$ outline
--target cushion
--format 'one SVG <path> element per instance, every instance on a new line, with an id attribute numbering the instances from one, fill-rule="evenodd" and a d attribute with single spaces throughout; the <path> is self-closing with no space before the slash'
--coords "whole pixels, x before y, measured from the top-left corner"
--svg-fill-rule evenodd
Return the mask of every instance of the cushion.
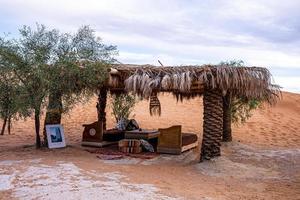
<path id="1" fill-rule="evenodd" d="M 153 147 L 148 141 L 141 139 L 140 142 L 141 142 L 141 146 L 147 151 L 152 152 L 154 152 L 154 148 Z"/>
<path id="2" fill-rule="evenodd" d="M 182 133 L 182 146 L 188 145 L 193 143 L 197 142 L 198 138 L 196 134 L 190 133 Z"/>
<path id="3" fill-rule="evenodd" d="M 108 129 L 110 130 L 105 130 L 103 134 L 103 140 L 108 141 L 118 141 L 122 139 L 124 139 L 125 135 L 125 133 L 126 132 L 115 129 Z"/>
<path id="4" fill-rule="evenodd" d="M 127 125 L 126 130 L 129 131 L 139 129 L 139 126 L 135 119 L 131 119 L 131 121 L 130 119 Z"/>
<path id="5" fill-rule="evenodd" d="M 123 131 L 125 131 L 128 123 L 128 120 L 123 118 L 121 119 L 117 122 L 116 129 Z"/>

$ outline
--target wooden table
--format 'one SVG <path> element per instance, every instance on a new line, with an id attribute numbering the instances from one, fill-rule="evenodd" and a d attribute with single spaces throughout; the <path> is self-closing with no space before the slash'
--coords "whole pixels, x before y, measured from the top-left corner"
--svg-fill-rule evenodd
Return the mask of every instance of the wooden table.
<path id="1" fill-rule="evenodd" d="M 125 134 L 125 138 L 128 139 L 142 139 L 149 140 L 151 139 L 158 138 L 159 134 L 160 134 L 158 130 L 135 130 L 131 131 L 126 131 Z"/>

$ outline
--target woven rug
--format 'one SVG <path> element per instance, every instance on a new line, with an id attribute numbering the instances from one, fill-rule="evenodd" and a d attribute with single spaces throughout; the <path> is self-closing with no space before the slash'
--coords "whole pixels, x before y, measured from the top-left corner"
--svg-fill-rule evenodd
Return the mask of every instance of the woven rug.
<path id="1" fill-rule="evenodd" d="M 119 151 L 117 145 L 112 145 L 114 146 L 104 147 L 106 148 L 88 149 L 84 149 L 88 152 L 94 154 L 100 154 L 96 157 L 103 160 L 115 160 L 122 159 L 126 157 L 136 158 L 145 159 L 151 159 L 156 157 L 160 155 L 159 154 L 150 152 L 143 152 L 138 154 L 124 153 Z"/>

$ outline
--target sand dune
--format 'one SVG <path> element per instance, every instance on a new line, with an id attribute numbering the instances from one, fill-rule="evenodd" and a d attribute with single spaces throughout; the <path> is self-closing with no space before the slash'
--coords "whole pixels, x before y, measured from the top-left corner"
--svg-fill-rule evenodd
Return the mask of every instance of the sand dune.
<path id="1" fill-rule="evenodd" d="M 88 103 L 78 105 L 67 115 L 63 115 L 63 122 L 67 143 L 72 145 L 66 149 L 48 150 L 37 150 L 33 147 L 22 147 L 34 143 L 34 125 L 32 119 L 14 122 L 12 131 L 13 135 L 0 136 L 0 199 L 31 198 L 52 199 L 49 190 L 57 187 L 55 185 L 58 181 L 63 189 L 59 191 L 65 199 L 73 197 L 77 198 L 92 197 L 99 191 L 104 195 L 103 199 L 115 199 L 122 196 L 126 199 L 139 199 L 146 198 L 154 199 L 300 199 L 300 95 L 284 92 L 282 100 L 274 107 L 267 106 L 254 112 L 252 118 L 244 124 L 232 127 L 234 142 L 222 145 L 222 156 L 209 162 L 198 164 L 199 148 L 178 156 L 162 155 L 151 160 L 146 160 L 129 158 L 109 162 L 100 160 L 93 154 L 86 152 L 80 145 L 81 136 L 83 128 L 81 124 L 94 122 L 96 118 L 96 98 L 91 99 Z M 202 122 L 203 114 L 202 97 L 180 103 L 168 94 L 164 94 L 159 97 L 162 105 L 162 116 L 153 118 L 149 114 L 147 101 L 141 101 L 136 105 L 133 114 L 142 128 L 155 128 L 166 127 L 177 124 L 181 124 L 184 131 L 195 132 L 202 138 Z M 114 121 L 108 105 L 107 114 L 108 127 L 114 127 Z M 115 174 L 119 177 L 110 176 L 104 180 L 105 174 Z M 57 171 L 51 169 L 62 170 L 60 175 L 52 175 Z M 93 185 L 87 188 L 85 184 Z M 55 197 L 61 196 L 57 193 Z"/>
<path id="2" fill-rule="evenodd" d="M 253 115 L 245 124 L 233 126 L 233 134 L 234 140 L 249 144 L 274 147 L 299 147 L 300 141 L 300 95 L 292 93 L 284 92 L 281 100 L 275 107 L 266 106 L 253 112 Z M 150 116 L 149 109 L 147 101 L 139 101 L 135 107 L 132 115 L 138 122 L 142 128 L 151 128 L 156 129 L 178 124 L 182 125 L 184 131 L 197 133 L 200 137 L 202 136 L 203 112 L 202 98 L 200 97 L 188 101 L 178 102 L 169 94 L 163 94 L 159 97 L 162 107 L 162 114 L 160 117 L 156 116 Z M 78 143 L 81 139 L 82 130 L 83 130 L 82 124 L 91 123 L 97 120 L 96 106 L 96 98 L 92 98 L 88 103 L 76 105 L 70 113 L 64 115 L 62 122 L 64 126 L 66 138 L 69 143 Z M 33 120 L 29 118 L 25 121 L 21 120 L 13 123 L 12 135 L 10 137 L 14 146 L 19 143 L 30 144 L 34 142 L 34 125 Z M 107 106 L 107 123 L 109 128 L 114 127 L 115 121 L 111 113 L 110 105 Z"/>

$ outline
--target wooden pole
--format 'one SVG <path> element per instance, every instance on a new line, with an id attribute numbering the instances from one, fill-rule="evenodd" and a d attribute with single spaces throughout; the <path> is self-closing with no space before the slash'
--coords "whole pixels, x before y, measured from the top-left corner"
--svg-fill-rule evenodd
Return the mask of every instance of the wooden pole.
<path id="1" fill-rule="evenodd" d="M 227 142 L 233 141 L 232 140 L 232 131 L 231 126 L 232 122 L 231 113 L 231 101 L 232 101 L 230 92 L 227 92 L 226 96 L 223 97 L 223 132 L 222 141 Z"/>
<path id="2" fill-rule="evenodd" d="M 98 102 L 96 106 L 97 109 L 98 121 L 103 123 L 103 130 L 106 130 L 106 112 L 105 112 L 107 101 L 107 95 L 108 91 L 107 87 L 104 86 L 99 89 L 98 100 Z"/>
<path id="3" fill-rule="evenodd" d="M 221 155 L 221 142 L 223 130 L 223 102 L 222 95 L 221 91 L 217 90 L 213 90 L 205 89 L 204 94 L 203 100 L 204 108 L 204 114 L 203 133 L 203 137 L 201 150 L 200 161 L 201 162 L 205 160 L 209 160 L 214 157 Z"/>

